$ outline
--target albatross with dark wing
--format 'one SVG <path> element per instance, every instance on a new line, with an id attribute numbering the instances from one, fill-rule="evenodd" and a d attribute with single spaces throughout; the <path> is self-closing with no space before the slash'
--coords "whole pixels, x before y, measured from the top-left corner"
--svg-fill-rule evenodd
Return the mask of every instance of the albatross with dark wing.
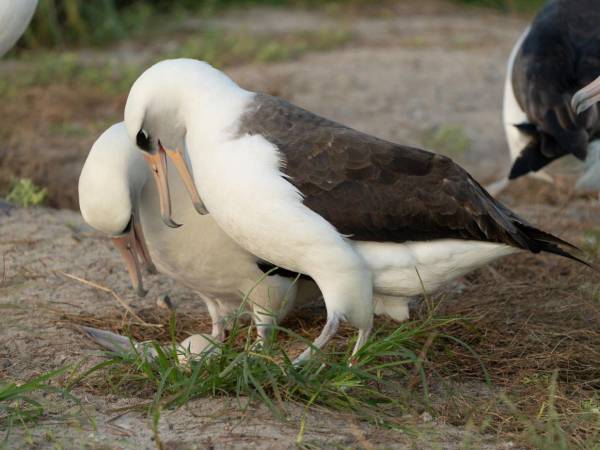
<path id="1" fill-rule="evenodd" d="M 79 201 L 82 214 L 87 223 L 110 236 L 126 262 L 134 287 L 140 296 L 145 295 L 141 278 L 140 261 L 159 270 L 197 292 L 206 304 L 212 320 L 212 340 L 221 341 L 247 294 L 247 306 L 253 313 L 259 336 L 263 339 L 270 326 L 289 312 L 297 300 L 302 303 L 320 294 L 311 280 L 295 280 L 295 274 L 262 273 L 270 268 L 237 244 L 223 232 L 211 217 L 198 215 L 192 207 L 183 184 L 177 178 L 170 184 L 174 217 L 187 223 L 187 227 L 173 229 L 165 227 L 160 218 L 159 203 L 166 201 L 159 197 L 154 183 L 150 182 L 152 174 L 134 145 L 130 143 L 123 122 L 107 129 L 93 145 L 82 170 L 79 181 Z M 96 332 L 96 338 L 104 335 Z"/>
<path id="2" fill-rule="evenodd" d="M 278 98 L 243 90 L 224 74 L 204 62 L 187 59 L 161 61 L 144 72 L 132 86 L 125 109 L 125 121 L 130 139 L 137 144 L 154 172 L 159 173 L 159 190 L 167 190 L 165 157 L 189 161 L 195 184 L 206 209 L 223 230 L 241 246 L 256 256 L 277 266 L 310 276 L 322 291 L 327 310 L 327 323 L 313 346 L 320 349 L 335 334 L 341 321 L 346 320 L 360 331 L 353 353 L 364 344 L 371 330 L 374 310 L 373 295 L 374 272 L 356 246 L 369 247 L 371 263 L 393 258 L 398 266 L 404 265 L 404 273 L 386 281 L 396 288 L 396 294 L 422 291 L 420 278 L 445 281 L 517 250 L 552 253 L 578 260 L 565 249 L 566 242 L 533 226 L 494 199 L 464 170 L 448 158 L 434 153 L 388 142 L 328 120 Z M 425 262 L 415 261 L 410 245 L 418 246 L 427 257 Z M 311 354 L 311 346 L 296 361 L 302 361 Z M 165 223 L 170 226 L 168 208 L 163 208 Z"/>
<path id="3" fill-rule="evenodd" d="M 571 107 L 571 99 L 574 93 L 591 81 L 600 71 L 600 0 L 554 0 L 548 2 L 521 37 L 510 55 L 504 93 L 503 120 L 511 156 L 512 166 L 508 178 L 513 180 L 529 173 L 547 180 L 553 179 L 541 169 L 555 160 L 569 154 L 587 163 L 587 172 L 576 185 L 577 189 L 584 190 L 585 179 L 589 172 L 600 170 L 596 162 L 600 153 L 600 143 L 589 144 L 598 137 L 600 130 L 600 119 L 595 106 L 577 115 Z M 498 192 L 507 182 L 497 184 L 493 190 Z"/>

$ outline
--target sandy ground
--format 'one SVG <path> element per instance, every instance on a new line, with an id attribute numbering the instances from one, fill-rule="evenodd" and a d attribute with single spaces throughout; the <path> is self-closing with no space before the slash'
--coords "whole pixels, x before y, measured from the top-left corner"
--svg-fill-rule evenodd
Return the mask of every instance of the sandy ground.
<path id="1" fill-rule="evenodd" d="M 231 76 L 245 86 L 276 93 L 318 113 L 386 139 L 421 146 L 431 129 L 452 125 L 465 131 L 470 144 L 451 155 L 485 182 L 507 172 L 508 162 L 500 116 L 505 62 L 511 47 L 525 25 L 524 19 L 426 4 L 410 10 L 402 5 L 382 16 L 341 18 L 309 12 L 294 13 L 266 10 L 236 13 L 217 19 L 220 26 L 272 29 L 316 29 L 324 27 L 344 27 L 359 36 L 354 43 L 334 51 L 308 54 L 296 61 L 264 65 L 256 64 L 229 69 Z M 152 308 L 158 295 L 167 291 L 183 311 L 205 313 L 202 303 L 191 293 L 162 276 L 146 277 L 150 294 L 141 301 L 130 292 L 127 276 L 116 252 L 103 237 L 86 228 L 78 212 L 37 208 L 12 210 L 7 216 L 0 211 L 0 376 L 19 381 L 98 353 L 63 317 L 65 312 L 111 317 L 123 311 L 110 294 L 67 277 L 68 273 L 112 288 L 135 309 Z M 159 429 L 166 448 L 294 448 L 303 409 L 289 404 L 290 419 L 282 424 L 261 407 L 242 413 L 234 400 L 195 400 L 181 410 L 164 412 Z M 121 416 L 117 409 L 141 400 L 99 396 L 81 388 L 74 393 L 81 397 L 89 418 L 73 409 L 69 421 L 53 421 L 53 415 L 36 427 L 14 433 L 9 448 L 154 448 L 149 418 L 134 411 Z M 426 423 L 418 417 L 410 419 L 416 434 L 380 429 L 331 412 L 310 412 L 303 442 L 319 448 L 461 448 L 467 436 L 465 429 L 436 420 Z M 54 205 L 74 206 L 77 173 L 95 135 L 86 135 L 73 142 L 57 136 L 38 135 L 17 125 L 14 130 L 2 130 L 10 145 L 0 149 L 0 164 L 19 174 L 17 168 L 24 157 L 38 151 L 51 156 L 25 174 L 50 187 Z M 554 195 L 535 199 L 508 194 L 505 199 L 534 222 L 540 211 L 551 217 L 560 208 Z M 89 122 L 107 124 L 120 120 L 121 98 L 92 107 L 94 96 L 87 97 Z M 40 102 L 60 101 L 62 92 L 49 92 L 23 100 L 32 107 L 31 116 L 41 123 L 56 113 L 34 108 Z M 474 448 L 513 448 L 514 444 L 491 436 L 474 435 Z M 566 214 L 588 222 L 599 212 L 591 202 L 581 202 Z M 553 220 L 545 228 L 578 240 L 582 237 Z M 58 109 L 72 108 L 72 118 L 86 110 L 70 97 Z M 60 411 L 66 402 L 57 399 L 56 410 Z M 190 19 L 189 29 L 202 25 Z M 555 206 L 539 206 L 548 199 Z M 70 118 L 61 112 L 61 121 Z M 12 107 L 4 106 L 5 115 Z"/>

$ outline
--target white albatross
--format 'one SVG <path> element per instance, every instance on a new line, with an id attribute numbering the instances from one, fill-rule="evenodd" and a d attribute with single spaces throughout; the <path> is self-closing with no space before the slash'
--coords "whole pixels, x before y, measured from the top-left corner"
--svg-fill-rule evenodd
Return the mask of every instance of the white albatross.
<path id="1" fill-rule="evenodd" d="M 154 267 L 195 291 L 206 304 L 212 320 L 211 340 L 222 341 L 233 317 L 238 311 L 246 294 L 248 294 L 247 307 L 252 311 L 259 338 L 264 339 L 271 325 L 285 316 L 296 303 L 297 295 L 303 296 L 299 304 L 319 295 L 313 281 L 300 279 L 294 284 L 295 276 L 265 275 L 259 267 L 258 259 L 239 246 L 222 231 L 210 216 L 201 216 L 194 211 L 181 182 L 170 183 L 174 216 L 189 226 L 174 229 L 165 227 L 160 218 L 159 199 L 154 183 L 150 182 L 152 175 L 141 155 L 130 142 L 123 123 L 119 123 L 106 130 L 94 143 L 86 160 L 79 179 L 79 203 L 84 220 L 94 228 L 110 236 L 126 262 L 134 288 L 140 296 L 144 296 L 139 260 L 150 268 Z M 183 342 L 182 345 L 199 342 L 204 344 L 209 341 L 197 335 Z M 192 345 L 191 353 L 199 353 L 198 345 Z M 95 333 L 96 341 L 107 334 Z M 123 341 L 115 338 L 115 344 Z"/>
<path id="2" fill-rule="evenodd" d="M 503 112 L 503 123 L 510 152 L 511 168 L 508 177 L 487 187 L 494 196 L 507 186 L 509 181 L 525 175 L 529 175 L 553 183 L 553 178 L 542 168 L 565 155 L 571 154 L 585 163 L 583 173 L 574 186 L 577 192 L 590 192 L 590 179 L 600 178 L 600 117 L 595 107 L 579 116 L 571 106 L 571 96 L 579 89 L 589 83 L 600 70 L 600 0 L 554 0 L 546 3 L 530 25 L 519 38 L 509 57 L 504 89 Z"/>
<path id="3" fill-rule="evenodd" d="M 39 0 L 0 0 L 0 57 L 7 53 L 14 45 L 24 32 L 34 13 Z"/>
<path id="4" fill-rule="evenodd" d="M 281 99 L 244 90 L 221 72 L 202 61 L 183 59 L 159 62 L 145 71 L 132 86 L 125 109 L 125 121 L 130 139 L 137 144 L 157 177 L 159 190 L 166 191 L 166 156 L 179 161 L 189 160 L 195 185 L 208 212 L 225 232 L 249 252 L 277 266 L 312 277 L 321 290 L 327 310 L 327 322 L 318 338 L 295 361 L 300 362 L 309 357 L 313 348 L 322 348 L 334 335 L 343 319 L 359 331 L 353 355 L 364 345 L 372 327 L 374 309 L 373 292 L 374 274 L 367 260 L 384 262 L 389 256 L 404 262 L 404 275 L 389 281 L 397 296 L 422 292 L 419 277 L 439 283 L 520 249 L 536 252 L 545 251 L 577 259 L 559 246 L 570 244 L 534 227 L 492 198 L 467 172 L 444 156 L 383 141 L 313 114 Z M 425 263 L 415 262 L 412 244 L 429 257 Z M 356 244 L 370 249 L 370 258 L 356 249 Z M 183 177 L 190 177 L 184 164 L 177 164 Z M 162 214 L 167 224 L 172 226 L 166 206 Z M 192 188 L 190 193 L 198 204 L 197 193 Z"/>
<path id="5" fill-rule="evenodd" d="M 259 338 L 264 339 L 268 326 L 281 319 L 296 305 L 300 306 L 318 296 L 319 292 L 310 280 L 299 279 L 297 289 L 290 284 L 291 277 L 269 276 L 259 285 L 255 286 L 268 267 L 239 246 L 220 230 L 211 217 L 196 214 L 187 198 L 184 187 L 178 177 L 172 180 L 170 192 L 175 217 L 186 223 L 185 227 L 167 228 L 160 219 L 159 198 L 149 170 L 137 148 L 130 143 L 124 125 L 120 123 L 108 128 L 94 143 L 82 170 L 79 182 L 79 201 L 82 214 L 87 223 L 111 237 L 126 263 L 135 290 L 140 297 L 146 294 L 142 281 L 140 261 L 154 273 L 154 260 L 159 270 L 193 289 L 206 303 L 214 327 L 210 337 L 214 341 L 221 341 L 230 322 L 240 307 L 244 293 L 250 289 Z M 397 321 L 409 319 L 408 299 L 422 293 L 422 289 L 415 267 L 428 267 L 433 259 L 440 268 L 443 261 L 426 246 L 417 243 L 389 244 L 351 242 L 365 260 L 373 276 L 374 313 L 388 316 Z M 495 258 L 495 246 L 485 243 L 475 246 L 459 241 L 448 241 L 448 254 L 478 261 Z M 105 331 L 82 327 L 96 342 L 114 351 L 130 349 L 130 339 Z M 434 291 L 446 281 L 465 273 L 458 267 L 451 269 L 449 261 L 440 275 L 424 269 L 420 276 L 426 291 Z M 208 341 L 201 335 L 193 335 L 180 344 L 188 353 L 199 354 Z"/>

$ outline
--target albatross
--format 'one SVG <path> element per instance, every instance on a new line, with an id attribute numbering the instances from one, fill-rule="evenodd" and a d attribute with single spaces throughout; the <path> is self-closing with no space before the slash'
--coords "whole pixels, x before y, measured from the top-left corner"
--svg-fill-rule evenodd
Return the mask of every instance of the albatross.
<path id="1" fill-rule="evenodd" d="M 38 1 L 36 0 L 2 0 L 0 3 L 0 57 L 9 51 L 21 36 L 29 23 L 35 11 Z"/>
<path id="2" fill-rule="evenodd" d="M 225 234 L 210 216 L 198 216 L 193 210 L 181 181 L 175 177 L 171 183 L 170 199 L 159 196 L 154 184 L 150 182 L 151 173 L 137 149 L 129 140 L 123 122 L 112 126 L 100 135 L 90 150 L 79 179 L 79 202 L 83 217 L 90 226 L 110 236 L 126 263 L 134 290 L 142 297 L 146 295 L 141 274 L 141 262 L 151 274 L 156 272 L 155 261 L 159 270 L 194 290 L 206 304 L 213 324 L 210 340 L 222 341 L 231 319 L 239 309 L 245 295 L 250 289 L 259 339 L 264 339 L 269 326 L 286 315 L 295 306 L 301 306 L 320 295 L 312 281 L 300 278 L 296 288 L 289 283 L 296 275 L 282 271 L 248 253 Z M 409 319 L 409 299 L 422 292 L 421 283 L 430 292 L 436 290 L 444 281 L 462 275 L 458 267 L 439 275 L 425 269 L 419 276 L 414 269 L 415 265 L 428 267 L 432 257 L 440 264 L 439 256 L 431 254 L 427 246 L 411 243 L 388 245 L 358 241 L 351 243 L 364 259 L 373 275 L 374 314 L 387 316 L 399 322 Z M 112 351 L 123 351 L 130 348 L 130 339 L 106 331 L 82 327 L 98 343 Z M 452 254 L 480 260 L 491 257 L 489 243 L 465 247 L 461 241 L 446 244 L 453 247 Z M 188 225 L 172 229 L 165 227 L 159 218 L 161 201 L 164 209 L 172 199 L 174 216 Z M 181 343 L 181 347 L 193 354 L 201 353 L 209 341 L 202 335 L 193 335 Z"/>
<path id="3" fill-rule="evenodd" d="M 176 177 L 171 184 L 173 215 L 189 226 L 175 229 L 165 227 L 160 218 L 159 197 L 154 183 L 149 182 L 153 176 L 135 146 L 130 143 L 124 124 L 118 123 L 107 129 L 93 144 L 81 172 L 78 189 L 80 209 L 85 221 L 94 228 L 110 236 L 126 263 L 135 290 L 141 297 L 146 294 L 142 284 L 140 262 L 154 272 L 154 267 L 195 291 L 205 303 L 212 320 L 211 340 L 222 341 L 233 317 L 239 309 L 246 294 L 248 308 L 252 310 L 259 338 L 263 339 L 276 320 L 281 320 L 294 306 L 298 296 L 303 296 L 300 304 L 319 294 L 310 280 L 295 280 L 295 274 L 278 274 L 273 272 L 267 263 L 262 262 L 241 247 L 224 233 L 211 217 L 196 214 L 190 203 L 184 186 Z M 96 333 L 95 338 L 102 343 L 102 333 Z M 116 343 L 128 339 L 114 339 Z"/>
<path id="4" fill-rule="evenodd" d="M 600 141 L 593 142 L 599 137 L 600 120 L 596 106 L 577 114 L 571 106 L 571 98 L 575 92 L 593 80 L 600 70 L 600 0 L 555 0 L 547 3 L 518 40 L 509 58 L 504 90 L 503 119 L 512 165 L 508 178 L 489 187 L 495 195 L 507 185 L 508 181 L 529 174 L 550 182 L 553 178 L 541 169 L 555 160 L 569 154 L 585 162 L 585 170 L 575 187 L 577 191 L 588 191 L 589 179 L 600 175 Z"/>
<path id="5" fill-rule="evenodd" d="M 167 192 L 166 158 L 173 159 L 182 177 L 193 177 L 195 188 L 189 194 L 234 241 L 254 255 L 281 268 L 310 276 L 320 288 L 327 310 L 327 321 L 320 335 L 295 361 L 299 364 L 334 337 L 342 320 L 359 329 L 353 357 L 366 341 L 372 328 L 374 311 L 373 284 L 377 277 L 359 248 L 369 248 L 371 264 L 378 261 L 383 268 L 391 258 L 404 270 L 386 281 L 398 296 L 403 292 L 423 292 L 421 286 L 441 282 L 519 250 L 553 253 L 583 262 L 568 251 L 569 243 L 537 228 L 491 197 L 467 172 L 449 158 L 428 151 L 387 142 L 316 115 L 279 98 L 242 89 L 223 73 L 204 62 L 190 59 L 164 60 L 147 69 L 132 85 L 125 108 L 125 123 L 130 140 L 136 144 L 155 176 L 159 191 Z M 162 216 L 166 225 L 173 226 L 167 205 L 163 205 Z M 423 261 L 415 261 L 414 246 L 427 258 Z"/>

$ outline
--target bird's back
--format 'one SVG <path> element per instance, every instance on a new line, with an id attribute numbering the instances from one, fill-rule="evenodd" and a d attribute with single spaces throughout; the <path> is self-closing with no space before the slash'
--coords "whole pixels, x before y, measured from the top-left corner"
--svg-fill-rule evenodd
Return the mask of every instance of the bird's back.
<path id="1" fill-rule="evenodd" d="M 321 117 L 281 99 L 258 93 L 240 122 L 239 134 L 260 135 L 277 147 L 283 158 L 282 170 L 291 183 L 302 192 L 305 205 L 323 217 L 342 233 L 351 236 L 353 240 L 383 242 L 427 241 L 441 239 L 461 239 L 501 243 L 537 252 L 548 248 L 545 243 L 562 243 L 559 239 L 537 230 L 489 195 L 466 171 L 447 157 L 427 151 L 385 141 Z"/>

